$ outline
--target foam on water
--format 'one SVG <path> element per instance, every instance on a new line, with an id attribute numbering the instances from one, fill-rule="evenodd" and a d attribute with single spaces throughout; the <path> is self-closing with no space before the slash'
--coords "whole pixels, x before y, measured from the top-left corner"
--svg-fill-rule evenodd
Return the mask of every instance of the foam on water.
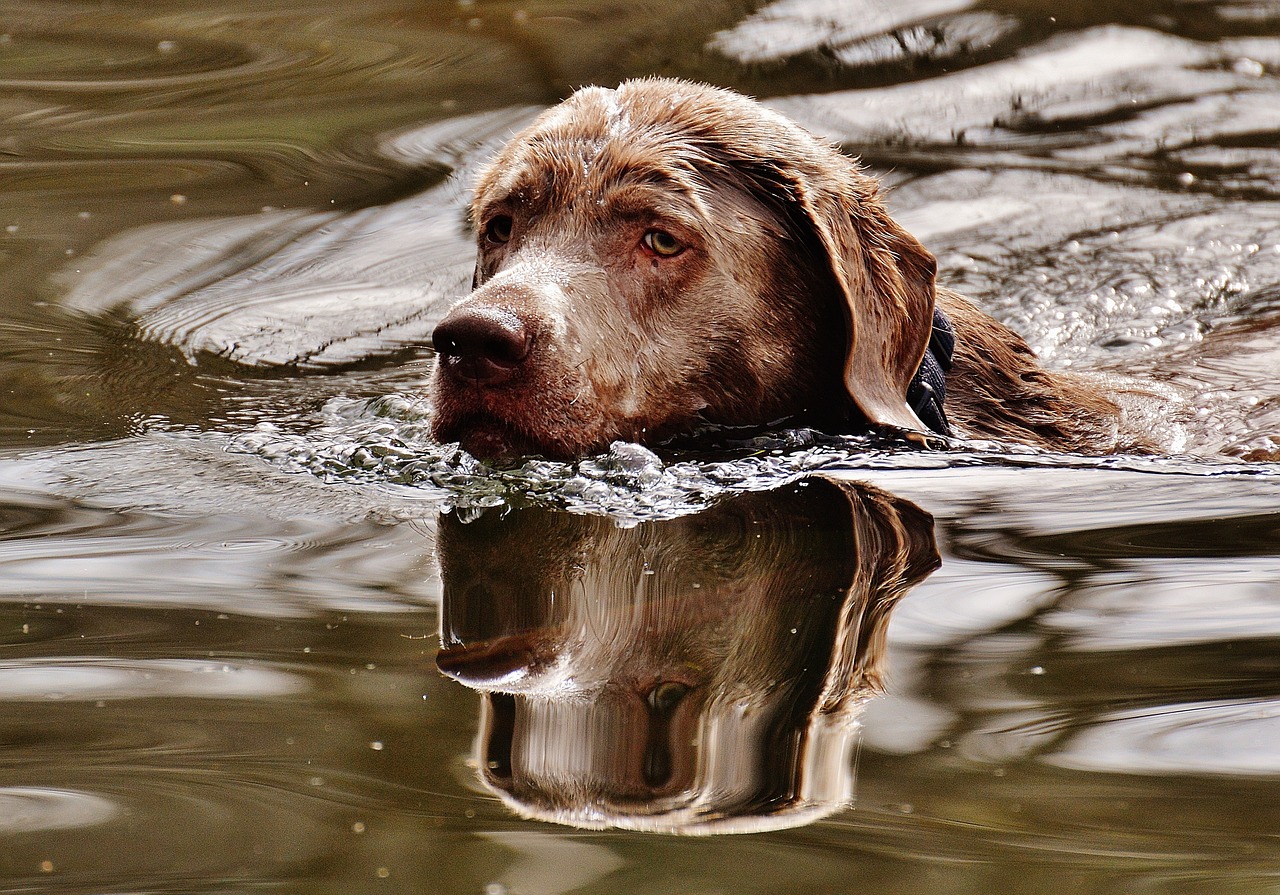
<path id="1" fill-rule="evenodd" d="M 1280 464 L 1226 462 L 1187 457 L 1081 457 L 982 442 L 940 441 L 936 450 L 922 450 L 905 441 L 877 435 L 831 436 L 810 429 L 786 428 L 747 434 L 729 432 L 717 437 L 711 449 L 653 450 L 635 443 L 615 442 L 604 452 L 569 464 L 534 457 L 508 468 L 485 464 L 453 444 L 443 446 L 430 439 L 426 403 L 418 396 L 393 395 L 372 399 L 333 398 L 322 407 L 315 425 L 293 430 L 265 420 L 252 430 L 231 436 L 228 451 L 264 457 L 282 471 L 308 474 L 323 481 L 370 486 L 404 495 L 406 489 L 428 504 L 467 515 L 502 506 L 541 506 L 612 517 L 620 526 L 695 513 L 733 494 L 770 489 L 816 471 L 847 475 L 874 470 L 926 470 L 978 466 L 1113 469 L 1156 474 L 1280 476 Z"/>

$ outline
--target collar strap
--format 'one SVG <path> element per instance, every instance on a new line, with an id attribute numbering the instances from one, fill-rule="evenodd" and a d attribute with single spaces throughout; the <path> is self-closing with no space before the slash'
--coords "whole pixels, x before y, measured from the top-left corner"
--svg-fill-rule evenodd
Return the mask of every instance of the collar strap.
<path id="1" fill-rule="evenodd" d="M 942 311 L 934 308 L 932 326 L 929 343 L 919 369 L 911 381 L 907 393 L 907 402 L 919 419 L 935 433 L 945 436 L 952 434 L 943 407 L 946 389 L 945 374 L 951 369 L 956 337 L 952 325 Z"/>

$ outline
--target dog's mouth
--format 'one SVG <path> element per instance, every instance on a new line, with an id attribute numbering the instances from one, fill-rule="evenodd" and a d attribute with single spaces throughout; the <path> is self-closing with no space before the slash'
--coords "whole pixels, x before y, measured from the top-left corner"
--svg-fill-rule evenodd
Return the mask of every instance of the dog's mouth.
<path id="1" fill-rule="evenodd" d="M 433 428 L 433 437 L 443 443 L 456 442 L 466 451 L 479 459 L 491 462 L 508 464 L 527 458 L 536 456 L 558 461 L 567 462 L 590 453 L 594 445 L 583 443 L 569 443 L 551 433 L 536 433 L 512 421 L 488 414 L 471 412 L 447 421 L 437 421 Z"/>
<path id="2" fill-rule="evenodd" d="M 457 442 L 465 451 L 482 460 L 508 462 L 526 454 L 540 453 L 533 439 L 511 423 L 486 414 L 471 413 L 436 425 L 433 433 L 436 439 L 442 442 Z"/>

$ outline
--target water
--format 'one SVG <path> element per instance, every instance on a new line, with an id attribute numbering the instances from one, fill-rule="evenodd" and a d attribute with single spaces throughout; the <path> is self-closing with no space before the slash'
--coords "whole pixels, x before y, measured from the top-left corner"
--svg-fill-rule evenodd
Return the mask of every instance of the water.
<path id="1" fill-rule="evenodd" d="M 0 892 L 440 891 L 450 893 L 895 891 L 1266 893 L 1280 890 L 1280 444 L 1275 379 L 1280 281 L 1280 8 L 1252 2 L 1106 4 L 740 2 L 328 3 L 8 6 L 0 28 L 0 821 Z M 473 167 L 508 133 L 575 85 L 658 72 L 738 86 L 845 145 L 892 185 L 894 213 L 938 254 L 946 280 L 1022 331 L 1053 365 L 1133 371 L 1181 388 L 1197 411 L 1188 457 L 1086 459 L 969 443 L 921 454 L 884 442 L 801 431 L 738 434 L 678 453 L 620 445 L 598 458 L 494 470 L 425 437 L 421 396 L 430 327 L 471 276 L 463 207 Z"/>

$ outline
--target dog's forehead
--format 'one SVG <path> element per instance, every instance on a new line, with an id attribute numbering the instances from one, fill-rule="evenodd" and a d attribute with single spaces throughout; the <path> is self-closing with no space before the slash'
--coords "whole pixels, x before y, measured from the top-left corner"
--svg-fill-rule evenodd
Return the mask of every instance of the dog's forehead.
<path id="1" fill-rule="evenodd" d="M 717 144 L 743 128 L 741 118 L 732 129 L 716 127 L 723 104 L 746 101 L 720 91 L 677 82 L 628 82 L 617 89 L 585 88 L 546 112 L 508 143 L 478 181 L 477 200 L 513 197 L 522 202 L 553 205 L 586 193 L 598 196 L 623 180 L 671 185 L 692 193 L 704 172 L 716 165 L 710 160 Z M 668 90 L 657 89 L 663 83 L 674 85 Z"/>

